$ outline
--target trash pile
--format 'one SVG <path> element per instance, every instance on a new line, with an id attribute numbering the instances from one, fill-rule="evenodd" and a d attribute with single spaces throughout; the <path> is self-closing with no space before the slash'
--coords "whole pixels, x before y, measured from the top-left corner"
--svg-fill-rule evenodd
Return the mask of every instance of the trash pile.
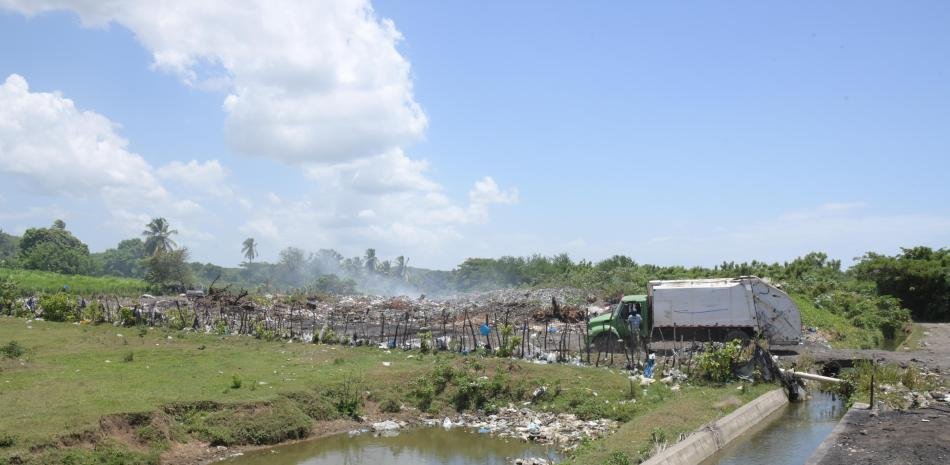
<path id="1" fill-rule="evenodd" d="M 430 426 L 441 426 L 445 428 L 462 427 L 474 429 L 481 433 L 490 434 L 501 437 L 518 439 L 528 442 L 554 445 L 563 450 L 573 450 L 585 439 L 594 439 L 605 436 L 617 427 L 617 422 L 609 419 L 602 419 L 586 421 L 578 419 L 575 415 L 563 413 L 559 414 L 533 411 L 529 409 L 508 407 L 500 409 L 497 414 L 486 415 L 461 414 L 454 419 L 446 417 L 441 421 L 434 419 L 424 419 L 424 423 Z"/>

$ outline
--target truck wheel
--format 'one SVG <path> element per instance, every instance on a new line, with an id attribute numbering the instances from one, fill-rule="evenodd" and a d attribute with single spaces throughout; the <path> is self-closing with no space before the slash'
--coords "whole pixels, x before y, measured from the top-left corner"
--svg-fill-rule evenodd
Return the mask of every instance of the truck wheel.
<path id="1" fill-rule="evenodd" d="M 749 335 L 745 331 L 737 329 L 733 329 L 726 333 L 725 342 L 729 342 L 737 339 L 743 344 L 747 343 L 750 339 Z"/>

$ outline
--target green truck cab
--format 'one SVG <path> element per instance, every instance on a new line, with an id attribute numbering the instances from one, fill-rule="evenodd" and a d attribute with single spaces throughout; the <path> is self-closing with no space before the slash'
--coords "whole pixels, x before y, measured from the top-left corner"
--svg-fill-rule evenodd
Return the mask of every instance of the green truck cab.
<path id="1" fill-rule="evenodd" d="M 610 347 L 615 347 L 618 339 L 629 340 L 630 332 L 627 322 L 627 318 L 635 309 L 639 303 L 641 319 L 640 336 L 644 337 L 649 334 L 652 320 L 647 301 L 647 295 L 628 295 L 623 297 L 619 303 L 613 306 L 610 312 L 590 319 L 588 323 L 588 344 L 594 344 L 599 350 L 605 350 Z"/>

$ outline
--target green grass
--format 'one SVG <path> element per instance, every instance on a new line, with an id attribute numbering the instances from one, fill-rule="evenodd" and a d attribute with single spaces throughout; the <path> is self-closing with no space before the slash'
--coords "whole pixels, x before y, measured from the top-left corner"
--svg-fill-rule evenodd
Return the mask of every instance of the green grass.
<path id="1" fill-rule="evenodd" d="M 52 272 L 18 269 L 0 268 L 0 279 L 9 278 L 15 282 L 21 294 L 26 295 L 34 293 L 51 293 L 61 291 L 64 285 L 68 286 L 71 293 L 88 295 L 93 294 L 108 294 L 124 296 L 136 296 L 145 292 L 148 286 L 143 280 L 106 276 L 66 275 Z"/>
<path id="2" fill-rule="evenodd" d="M 852 325 L 847 318 L 816 307 L 808 298 L 798 295 L 790 296 L 801 311 L 803 326 L 806 332 L 810 327 L 816 328 L 828 338 L 831 345 L 836 348 L 858 348 L 863 349 L 878 348 L 884 341 L 883 335 L 879 330 L 859 328 Z"/>
<path id="3" fill-rule="evenodd" d="M 591 442 L 579 448 L 574 455 L 564 462 L 564 465 L 580 465 L 640 463 L 652 454 L 655 441 L 671 444 L 677 442 L 680 436 L 696 430 L 703 425 L 719 418 L 731 412 L 741 405 L 777 387 L 770 384 L 745 385 L 742 392 L 738 392 L 734 383 L 718 386 L 686 386 L 677 394 L 674 402 L 643 402 L 644 408 L 642 414 L 632 421 L 623 424 L 615 433 L 602 439 Z"/>
<path id="4" fill-rule="evenodd" d="M 526 399 L 537 386 L 548 386 L 548 393 L 533 407 L 540 410 L 576 412 L 579 416 L 633 419 L 623 428 L 639 430 L 655 423 L 675 434 L 732 409 L 705 405 L 733 395 L 749 401 L 753 396 L 738 394 L 733 384 L 719 387 L 685 387 L 677 392 L 657 383 L 644 391 L 638 387 L 631 393 L 629 380 L 621 372 L 600 368 L 525 363 L 496 358 L 395 351 L 388 353 L 379 349 L 262 341 L 243 336 L 219 336 L 151 329 L 141 336 L 135 328 L 68 324 L 0 317 L 0 346 L 16 340 L 25 350 L 20 357 L 0 359 L 0 433 L 16 432 L 16 443 L 0 450 L 0 464 L 5 455 L 26 454 L 37 445 L 54 444 L 38 461 L 54 460 L 64 453 L 62 438 L 80 438 L 102 433 L 103 418 L 119 418 L 135 427 L 139 438 L 151 438 L 138 445 L 141 463 L 152 463 L 168 441 L 184 441 L 195 438 L 218 444 L 267 443 L 304 436 L 314 421 L 346 417 L 354 411 L 371 412 L 388 399 L 414 406 L 413 381 L 432 380 L 435 367 L 448 366 L 474 380 L 486 375 L 486 406 Z M 118 446 L 99 439 L 97 447 L 73 451 L 83 456 L 73 463 L 113 463 L 101 457 L 121 457 L 114 462 L 131 461 Z M 429 410 L 439 414 L 453 411 L 465 382 L 447 383 L 441 394 L 436 394 Z M 634 396 L 637 403 L 624 402 Z"/>

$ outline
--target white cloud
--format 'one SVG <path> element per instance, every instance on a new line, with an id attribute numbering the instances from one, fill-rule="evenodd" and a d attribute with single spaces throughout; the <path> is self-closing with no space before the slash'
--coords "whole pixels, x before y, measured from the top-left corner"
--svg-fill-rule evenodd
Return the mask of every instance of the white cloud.
<path id="1" fill-rule="evenodd" d="M 101 195 L 114 202 L 123 202 L 129 198 L 155 200 L 165 199 L 168 194 L 153 175 L 152 168 L 143 157 L 127 150 L 127 141 L 113 132 L 116 126 L 107 118 L 94 112 L 78 110 L 73 102 L 57 93 L 30 92 L 27 80 L 13 73 L 0 86 L 0 171 L 30 179 L 28 185 L 42 193 L 76 196 Z"/>
<path id="2" fill-rule="evenodd" d="M 104 26 L 113 21 L 130 29 L 152 54 L 155 68 L 179 76 L 186 84 L 225 89 L 229 92 L 222 105 L 228 116 L 225 124 L 228 140 L 236 151 L 249 155 L 273 158 L 292 164 L 339 162 L 374 156 L 421 138 L 427 125 L 426 116 L 414 98 L 409 62 L 396 49 L 402 37 L 391 20 L 378 18 L 367 0 L 339 0 L 305 1 L 279 0 L 134 1 L 0 0 L 0 4 L 26 14 L 65 9 L 75 11 L 86 26 Z"/>
<path id="3" fill-rule="evenodd" d="M 169 1 L 0 0 L 0 6 L 29 15 L 55 10 L 75 11 L 86 27 L 105 27 L 114 22 L 130 30 L 153 58 L 153 68 L 179 77 L 187 86 L 224 91 L 225 137 L 235 153 L 267 158 L 300 168 L 314 183 L 313 192 L 295 200 L 271 196 L 262 203 L 239 197 L 236 201 L 249 213 L 242 231 L 277 238 L 286 245 L 304 238 L 309 244 L 321 237 L 328 246 L 356 239 L 430 247 L 460 237 L 459 226 L 487 222 L 489 205 L 514 203 L 518 191 L 501 189 L 490 176 L 478 181 L 468 194 L 468 206 L 450 199 L 444 187 L 429 176 L 429 163 L 406 156 L 405 146 L 423 138 L 428 123 L 424 112 L 415 100 L 410 63 L 396 48 L 402 38 L 392 21 L 377 17 L 369 0 L 245 0 Z M 154 185 L 153 195 L 168 196 L 158 181 L 221 197 L 234 196 L 236 189 L 228 184 L 224 167 L 217 160 L 170 163 L 154 171 L 139 155 L 128 154 L 141 163 L 140 177 L 152 177 L 136 187 Z M 167 200 L 170 209 L 184 216 L 206 211 L 199 203 Z M 133 212 L 132 205 L 120 205 L 124 211 Z M 254 210 L 253 206 L 266 204 L 268 208 Z"/>
<path id="4" fill-rule="evenodd" d="M 217 196 L 230 196 L 234 193 L 227 180 L 227 172 L 218 160 L 210 160 L 202 163 L 194 159 L 186 163 L 179 161 L 174 161 L 158 168 L 157 173 L 160 178 L 167 181 L 177 183 L 197 191 L 204 192 Z"/>
<path id="5" fill-rule="evenodd" d="M 110 222 L 124 231 L 139 231 L 151 215 L 167 215 L 171 218 L 186 218 L 202 212 L 202 206 L 191 199 L 174 198 L 160 182 L 153 167 L 140 155 L 129 151 L 127 141 L 116 133 L 117 125 L 104 116 L 97 113 L 78 109 L 73 101 L 57 93 L 31 92 L 27 80 L 13 73 L 0 86 L 0 172 L 22 180 L 27 189 L 40 194 L 71 199 L 100 199 L 111 214 Z"/>

